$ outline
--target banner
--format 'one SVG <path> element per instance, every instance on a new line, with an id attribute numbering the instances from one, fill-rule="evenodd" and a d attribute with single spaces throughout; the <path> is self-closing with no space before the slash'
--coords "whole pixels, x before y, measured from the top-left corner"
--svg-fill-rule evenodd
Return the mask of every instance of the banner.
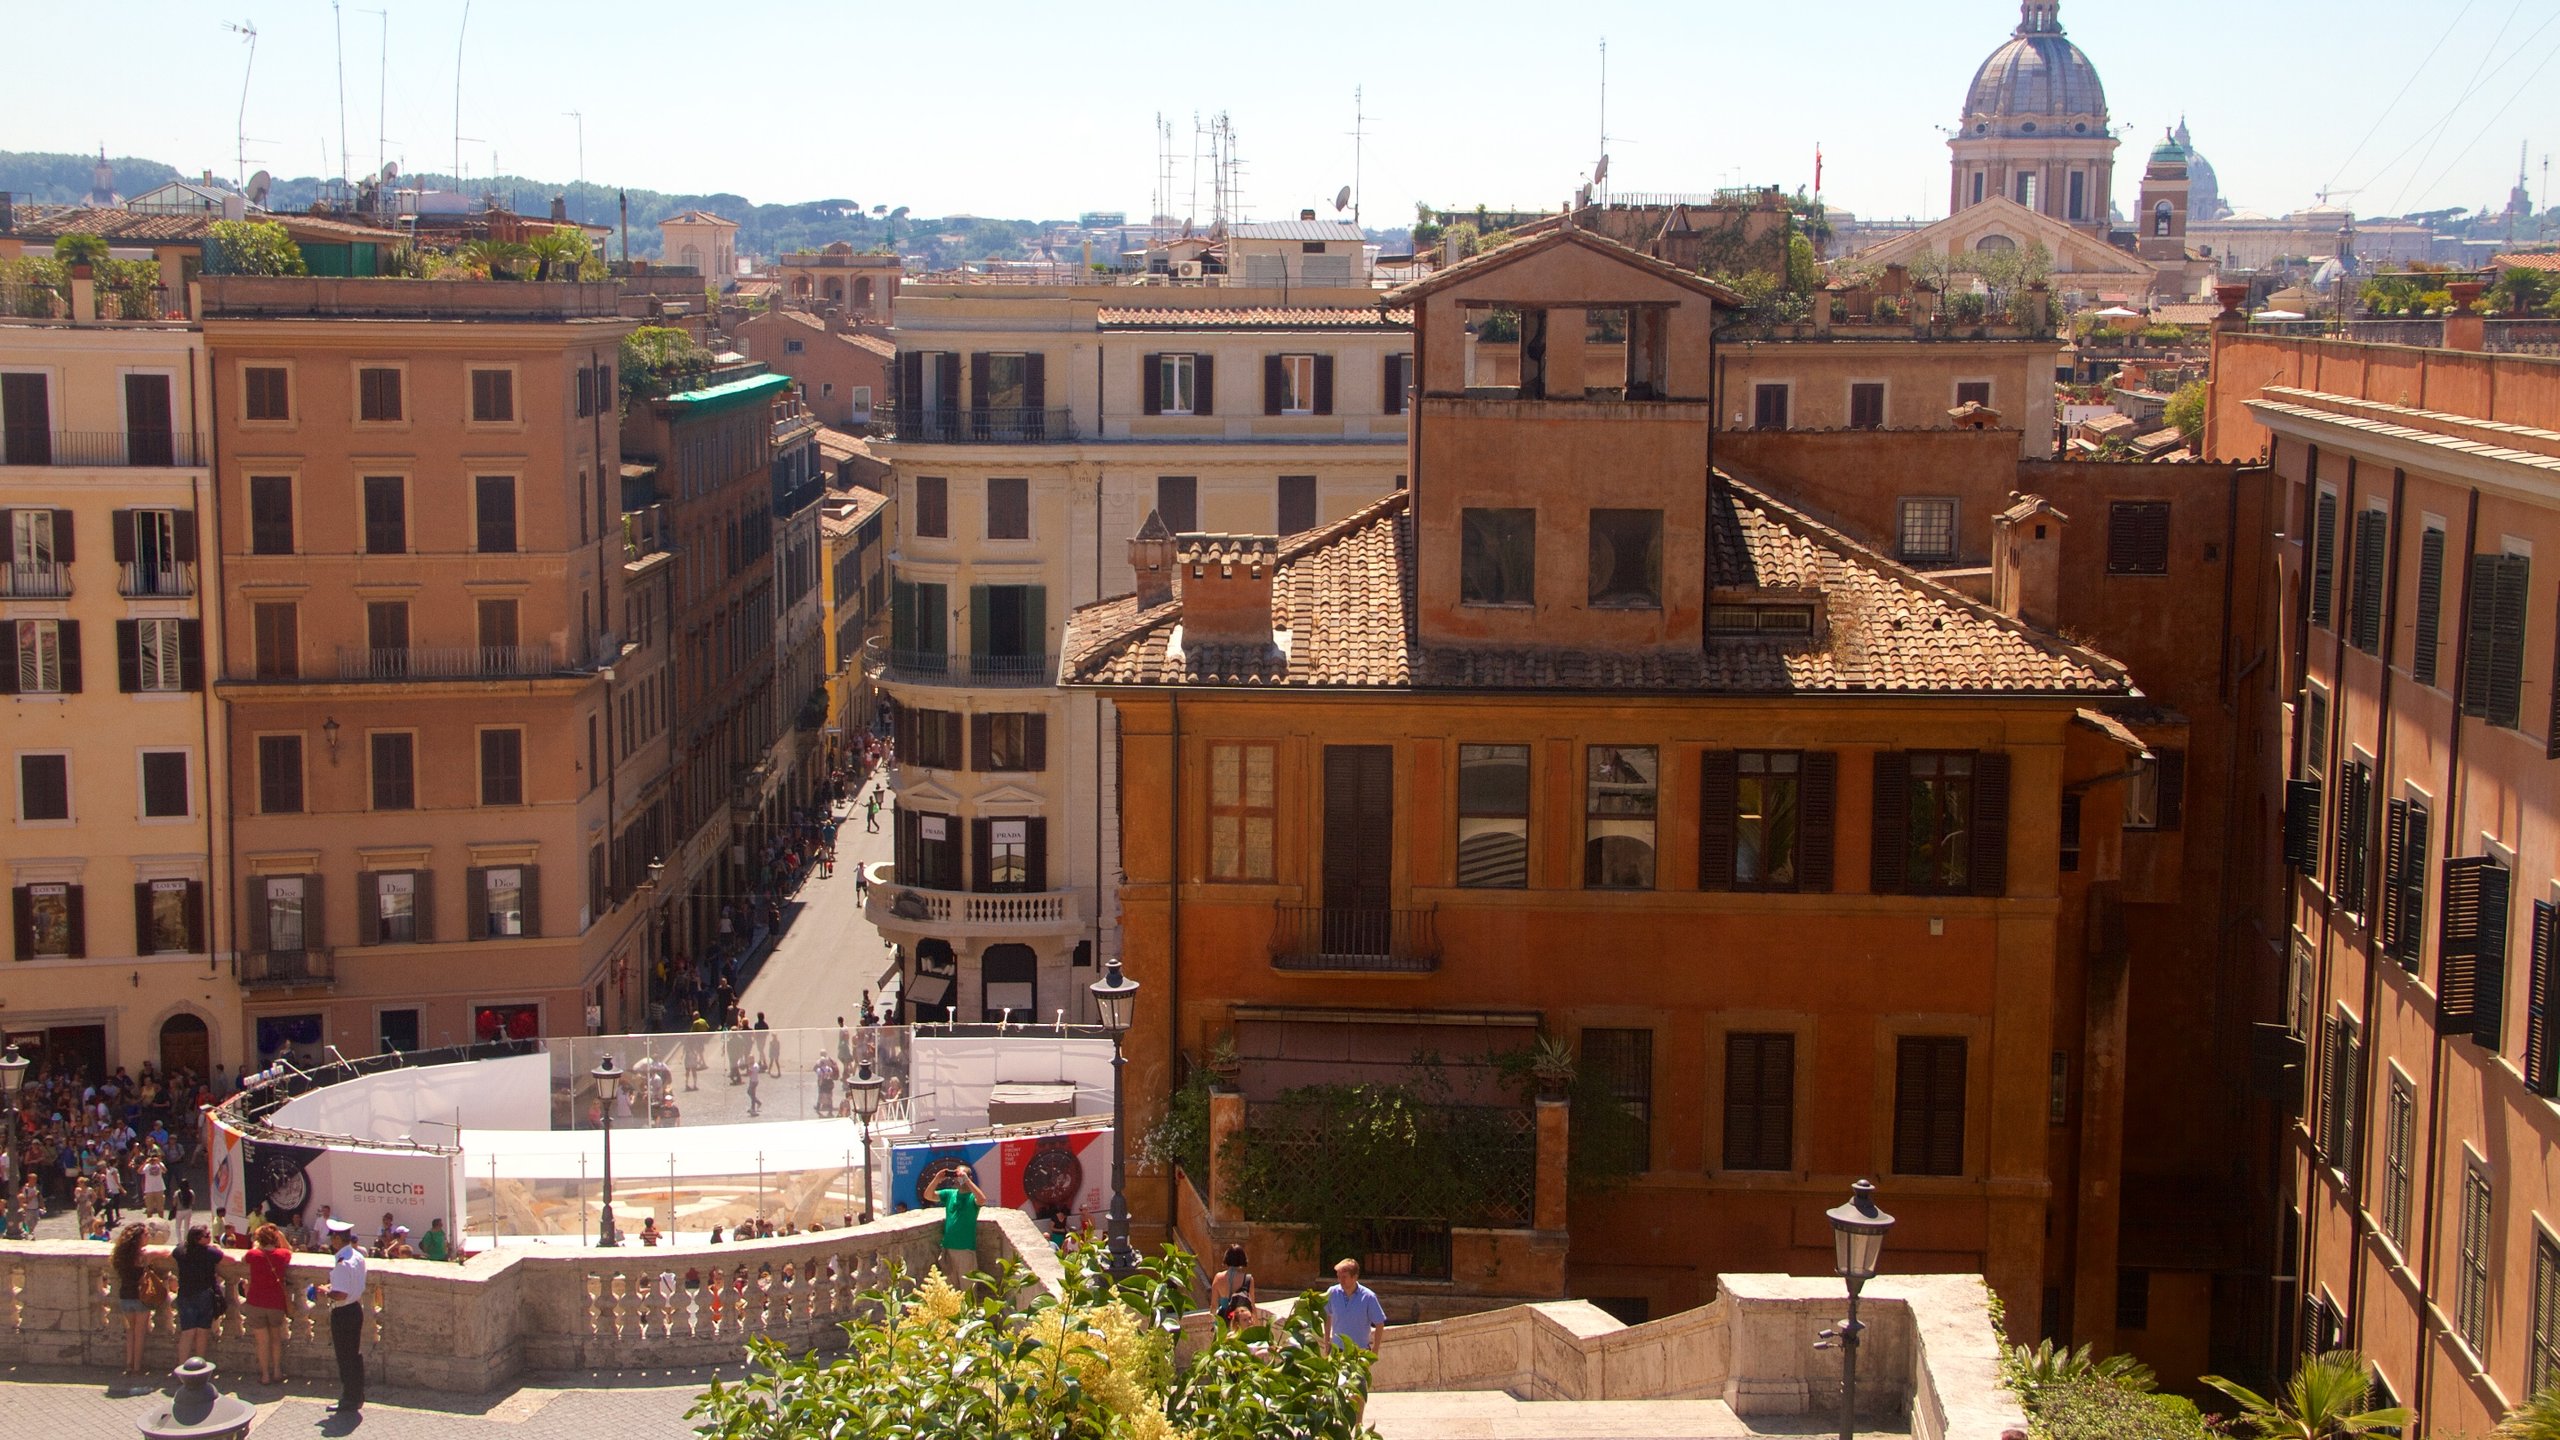
<path id="1" fill-rule="evenodd" d="M 360 1239 L 370 1245 L 387 1213 L 394 1224 L 409 1225 L 414 1241 L 439 1217 L 453 1235 L 464 1230 L 459 1154 L 318 1147 L 249 1137 L 226 1125 L 209 1110 L 204 1120 L 210 1209 L 225 1210 L 244 1227 L 262 1219 L 293 1230 L 314 1224 L 325 1205 L 332 1216 L 357 1225 Z"/>
<path id="2" fill-rule="evenodd" d="M 1063 1216 L 1071 1228 L 1088 1221 L 1099 1224 L 1109 1204 L 1114 1134 L 1106 1127 L 1051 1134 L 963 1141 L 895 1144 L 890 1151 L 890 1213 L 940 1208 L 935 1193 L 959 1165 L 968 1164 L 988 1205 L 1022 1209 L 1044 1224 L 1054 1216 Z"/>

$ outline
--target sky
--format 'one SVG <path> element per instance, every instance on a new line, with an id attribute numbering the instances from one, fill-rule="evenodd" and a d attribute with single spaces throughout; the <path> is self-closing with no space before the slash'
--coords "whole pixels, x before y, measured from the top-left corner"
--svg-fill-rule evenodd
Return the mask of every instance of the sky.
<path id="1" fill-rule="evenodd" d="M 1826 199 L 1866 217 L 1943 215 L 1948 198 L 1946 137 L 1974 69 L 2018 22 L 2015 0 L 1835 0 L 1812 6 L 1717 0 L 1391 5 L 1029 7 L 1004 0 L 892 7 L 838 0 L 557 5 L 465 0 L 375 0 L 335 15 L 325 0 L 119 0 L 110 42 L 86 6 L 25 4 L 11 20 L 16 54 L 64 61 L 14 66 L 0 109 L 0 148 L 140 155 L 228 175 L 245 124 L 249 166 L 288 176 L 339 172 L 341 120 L 356 174 L 384 153 L 410 170 L 453 168 L 458 128 L 463 169 L 788 201 L 838 198 L 941 214 L 1057 219 L 1099 209 L 1145 216 L 1157 190 L 1158 114 L 1173 126 L 1173 213 L 1209 216 L 1207 165 L 1194 186 L 1195 125 L 1225 112 L 1237 136 L 1244 218 L 1285 218 L 1355 182 L 1355 89 L 1366 135 L 1356 155 L 1364 221 L 1403 224 L 1415 205 L 1555 207 L 1587 176 L 1601 148 L 1603 43 L 1610 186 L 1620 194 L 1811 182 L 1819 145 Z M 2545 207 L 2544 156 L 2560 148 L 2560 0 L 2332 0 L 2310 9 L 2260 0 L 2063 0 L 2062 22 L 2098 67 L 2120 135 L 2117 205 L 2129 211 L 2147 147 L 2184 114 L 2229 203 L 2277 215 L 2329 193 L 2367 216 L 2464 205 L 2502 208 L 2526 141 L 2536 205 Z M 244 42 L 224 21 L 258 29 L 242 120 Z"/>

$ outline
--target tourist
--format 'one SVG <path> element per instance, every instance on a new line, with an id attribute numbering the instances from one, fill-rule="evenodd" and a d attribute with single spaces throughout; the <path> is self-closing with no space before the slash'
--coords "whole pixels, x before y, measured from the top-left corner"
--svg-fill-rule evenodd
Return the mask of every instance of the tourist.
<path id="1" fill-rule="evenodd" d="M 331 1206 L 323 1204 L 311 1222 L 303 1231 L 302 1243 L 305 1248 L 325 1253 L 331 1248 L 329 1240 L 332 1218 Z"/>
<path id="2" fill-rule="evenodd" d="M 125 1327 L 124 1375 L 142 1376 L 144 1348 L 151 1304 L 146 1298 L 145 1226 L 138 1223 L 125 1226 L 115 1239 L 110 1255 L 110 1266 L 116 1282 L 116 1303 Z"/>
<path id="3" fill-rule="evenodd" d="M 377 1257 L 386 1253 L 400 1230 L 393 1212 L 384 1212 L 372 1250 Z"/>
<path id="4" fill-rule="evenodd" d="M 171 1235 L 184 1235 L 192 1226 L 192 1218 L 196 1197 L 191 1182 L 182 1176 L 171 1186 L 169 1191 L 172 1217 Z"/>
<path id="5" fill-rule="evenodd" d="M 709 1236 L 709 1243 L 715 1245 L 723 1243 L 724 1239 L 724 1228 L 716 1223 Z"/>
<path id="6" fill-rule="evenodd" d="M 1337 1346 L 1349 1345 L 1374 1352 L 1388 1324 L 1376 1293 L 1361 1283 L 1359 1262 L 1346 1257 L 1335 1265 L 1336 1282 L 1324 1295 L 1328 1339 Z"/>
<path id="7" fill-rule="evenodd" d="M 121 1222 L 124 1205 L 124 1192 L 120 1164 L 111 1157 L 102 1167 L 99 1179 L 99 1206 L 104 1218 L 111 1226 Z"/>
<path id="8" fill-rule="evenodd" d="M 367 1284 L 367 1264 L 351 1223 L 334 1219 L 328 1222 L 329 1239 L 337 1245 L 329 1280 L 330 1328 L 340 1382 L 340 1399 L 326 1412 L 349 1420 L 360 1414 L 365 1394 L 364 1360 L 361 1352 L 363 1320 L 362 1302 Z"/>
<path id="9" fill-rule="evenodd" d="M 974 1179 L 971 1168 L 964 1164 L 951 1171 L 944 1185 L 933 1192 L 944 1208 L 942 1243 L 946 1275 L 954 1281 L 978 1270 L 977 1221 L 980 1208 L 986 1197 Z"/>
<path id="10" fill-rule="evenodd" d="M 177 1363 L 207 1354 L 212 1325 L 229 1303 L 220 1286 L 219 1269 L 226 1256 L 212 1243 L 206 1226 L 191 1226 L 185 1230 L 183 1243 L 172 1256 L 177 1276 L 176 1292 L 179 1338 Z"/>
<path id="11" fill-rule="evenodd" d="M 75 1181 L 73 1191 L 73 1205 L 76 1217 L 76 1233 L 85 1238 L 95 1229 L 96 1209 L 95 1199 L 88 1179 L 83 1177 Z"/>
<path id="12" fill-rule="evenodd" d="M 878 789 L 873 789 L 867 797 L 866 826 L 867 833 L 879 833 L 880 795 Z"/>
<path id="13" fill-rule="evenodd" d="M 761 1053 L 749 1055 L 745 1067 L 745 1080 L 749 1105 L 748 1114 L 751 1118 L 761 1114 L 761 1106 L 759 1092 L 759 1082 L 766 1070 Z"/>
<path id="14" fill-rule="evenodd" d="M 821 1118 L 833 1114 L 833 1093 L 839 1073 L 838 1062 L 832 1057 L 822 1053 L 814 1064 L 817 1088 L 816 1111 Z"/>
<path id="15" fill-rule="evenodd" d="M 275 1385 L 283 1382 L 283 1345 L 286 1329 L 288 1296 L 287 1285 L 292 1256 L 280 1227 L 268 1222 L 255 1228 L 252 1246 L 244 1258 L 248 1271 L 244 1320 L 254 1342 L 260 1384 Z"/>
<path id="16" fill-rule="evenodd" d="M 430 1261 L 443 1262 L 450 1258 L 449 1237 L 443 1217 L 437 1217 L 431 1221 L 429 1229 L 421 1239 L 419 1249 L 424 1258 Z"/>
<path id="17" fill-rule="evenodd" d="M 143 1203 L 145 1216 L 158 1217 L 163 1214 L 166 1195 L 166 1166 L 158 1150 L 155 1148 L 148 1152 L 141 1168 Z"/>
<path id="18" fill-rule="evenodd" d="M 663 1241 L 664 1235 L 658 1228 L 653 1214 L 644 1219 L 644 1226 L 639 1235 L 642 1244 L 646 1247 L 654 1248 Z"/>
<path id="19" fill-rule="evenodd" d="M 1210 1290 L 1211 1307 L 1217 1319 L 1232 1328 L 1241 1323 L 1250 1323 L 1255 1316 L 1255 1282 L 1247 1267 L 1246 1250 L 1240 1245 L 1230 1245 L 1225 1252 L 1223 1270 L 1213 1278 Z"/>
<path id="20" fill-rule="evenodd" d="M 251 1238 L 228 1219 L 227 1209 L 217 1208 L 212 1229 L 216 1242 L 226 1248 L 248 1248 Z"/>
<path id="21" fill-rule="evenodd" d="M 410 1242 L 410 1229 L 405 1226 L 394 1226 L 390 1239 L 382 1246 L 382 1258 L 396 1260 L 412 1260 L 420 1258 L 419 1253 Z"/>

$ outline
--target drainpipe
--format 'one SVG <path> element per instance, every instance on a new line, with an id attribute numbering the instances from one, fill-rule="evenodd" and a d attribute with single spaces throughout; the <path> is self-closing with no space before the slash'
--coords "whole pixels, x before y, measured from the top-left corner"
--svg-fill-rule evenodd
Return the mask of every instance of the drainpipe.
<path id="1" fill-rule="evenodd" d="M 195 521 L 197 558 L 196 596 L 199 642 L 199 673 L 204 683 L 199 700 L 200 741 L 204 753 L 205 835 L 207 870 L 206 891 L 213 890 L 213 859 L 218 853 L 213 811 L 217 801 L 212 784 L 215 752 L 211 714 L 213 671 L 208 662 L 214 653 L 205 639 L 209 629 L 204 623 L 207 595 L 219 593 L 204 581 L 212 567 L 206 562 L 208 529 L 204 523 L 202 481 L 190 480 L 190 512 Z M 218 973 L 219 948 L 214 942 L 211 922 L 216 896 L 208 892 L 204 899 L 205 933 L 201 936 L 206 948 L 208 978 Z M 191 435 L 201 435 L 202 418 L 198 400 L 198 365 L 189 364 L 188 409 Z M 204 346 L 197 346 L 197 359 L 203 358 Z M 226 803 L 221 808 L 227 818 L 231 807 Z M 229 765 L 221 767 L 228 784 Z"/>
<path id="2" fill-rule="evenodd" d="M 2390 774 L 2394 677 L 2391 667 L 2396 647 L 2397 586 L 2401 549 L 2405 470 L 2394 469 L 2388 543 L 2384 574 L 2380 674 L 2377 701 L 2375 774 L 2378 785 Z M 2349 1177 L 2351 1247 L 2355 1261 L 2349 1273 L 2348 1311 L 2361 1329 L 2366 1247 L 2369 1231 L 2363 1186 L 2364 1166 L 2358 1162 Z M 2365 979 L 2361 1012 L 2369 1057 L 2379 1050 L 2373 1042 L 2384 958 L 2377 943 L 2379 909 L 2376 905 L 2367 928 Z M 2388 800 L 2371 808 L 2363 838 L 2369 856 L 2381 857 L 2381 819 Z M 2380 1068 L 2367 1060 L 2356 1100 L 2360 1113 L 2371 1116 L 2381 1113 L 2367 1103 L 2373 1089 L 2371 1075 Z M 2373 1125 L 2360 1126 L 2360 1138 L 2369 1146 Z"/>
<path id="3" fill-rule="evenodd" d="M 217 422 L 209 428 L 208 469 L 215 490 L 211 530 L 198 523 L 199 613 L 204 613 L 209 598 L 218 603 L 222 587 L 205 582 L 206 573 L 220 567 L 206 563 L 209 556 L 217 561 L 225 553 L 222 537 L 223 512 L 219 503 L 219 472 L 220 460 L 218 418 L 221 412 L 218 368 L 207 363 L 207 399 Z M 223 835 L 220 889 L 221 912 L 224 916 L 223 945 L 230 955 L 232 976 L 237 980 L 240 967 L 238 932 L 236 819 L 239 806 L 227 802 L 223 807 Z M 207 654 L 207 728 L 211 727 L 211 699 L 218 672 L 228 666 L 212 663 L 224 655 L 218 650 Z M 227 757 L 231 738 L 232 705 L 229 696 L 222 696 L 222 741 Z M 225 766 L 226 783 L 237 785 L 230 766 Z M 242 1052 L 254 1059 L 254 1049 Z"/>
<path id="4" fill-rule="evenodd" d="M 1170 828 L 1172 842 L 1169 868 L 1167 970 L 1168 994 L 1167 1013 L 1168 1071 L 1179 1058 L 1181 983 L 1181 898 L 1183 838 L 1182 753 L 1179 690 L 1170 691 L 1170 786 L 1173 822 Z M 1165 1224 L 1169 1235 L 1178 1232 L 1179 1185 L 1167 1183 Z M 1115 1137 L 1115 1144 L 1126 1144 L 1125 1137 Z"/>

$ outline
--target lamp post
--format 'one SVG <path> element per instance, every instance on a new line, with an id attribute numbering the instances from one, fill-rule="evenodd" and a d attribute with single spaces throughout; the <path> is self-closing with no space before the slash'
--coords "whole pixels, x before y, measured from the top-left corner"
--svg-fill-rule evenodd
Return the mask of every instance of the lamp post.
<path id="1" fill-rule="evenodd" d="M 14 1187 L 20 1178 L 18 1134 L 20 1094 L 30 1062 L 18 1049 L 13 1041 L 0 1051 L 0 1105 L 5 1105 L 5 1162 L 0 1164 L 0 1187 Z M 14 1193 L 8 1189 L 0 1189 L 0 1205 L 14 1204 Z"/>
<path id="2" fill-rule="evenodd" d="M 1857 1354 L 1862 1326 L 1856 1316 L 1862 1286 L 1876 1274 L 1885 1236 L 1896 1220 L 1875 1206 L 1873 1184 L 1862 1178 L 1854 1184 L 1851 1200 L 1826 1212 L 1835 1236 L 1835 1271 L 1847 1284 L 1848 1315 L 1835 1334 L 1845 1357 L 1840 1440 L 1852 1440 L 1856 1423 L 1855 1405 Z"/>
<path id="3" fill-rule="evenodd" d="M 872 1162 L 870 1152 L 870 1126 L 879 1106 L 884 1080 L 873 1073 L 871 1062 L 867 1058 L 860 1063 L 856 1076 L 846 1081 L 847 1102 L 860 1127 L 862 1146 L 864 1181 L 864 1200 L 861 1218 L 865 1225 L 873 1220 Z"/>
<path id="4" fill-rule="evenodd" d="M 1129 1217 L 1125 1193 L 1127 1142 L 1125 1118 L 1125 1037 L 1133 1019 L 1136 996 L 1141 986 L 1124 976 L 1119 957 L 1109 959 L 1104 978 L 1090 986 L 1100 1023 L 1113 1042 L 1113 1192 L 1107 1219 L 1108 1266 L 1115 1277 L 1125 1277 L 1134 1271 L 1138 1259 L 1129 1241 Z"/>
<path id="5" fill-rule="evenodd" d="M 613 1214 L 613 1188 L 611 1156 L 611 1124 L 618 1087 L 623 1072 L 617 1068 L 612 1057 L 608 1054 L 600 1057 L 600 1062 L 590 1073 L 594 1081 L 600 1104 L 600 1120 L 603 1137 L 603 1191 L 598 1242 L 601 1247 L 619 1247 L 620 1241 Z"/>

